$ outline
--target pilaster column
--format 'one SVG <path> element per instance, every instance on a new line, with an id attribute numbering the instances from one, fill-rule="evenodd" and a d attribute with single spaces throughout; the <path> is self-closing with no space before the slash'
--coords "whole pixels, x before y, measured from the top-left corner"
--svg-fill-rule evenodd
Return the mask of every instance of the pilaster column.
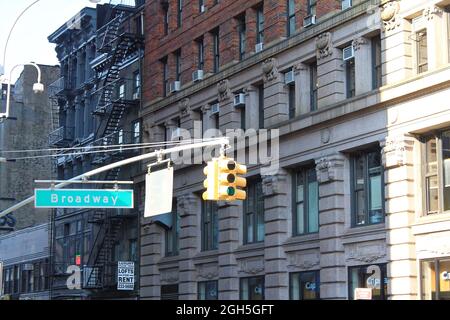
<path id="1" fill-rule="evenodd" d="M 219 243 L 218 247 L 219 251 L 219 256 L 218 261 L 220 273 L 219 274 L 219 300 L 239 300 L 239 286 L 238 267 L 234 252 L 239 247 L 239 237 L 241 221 L 241 216 L 243 208 L 242 203 L 220 201 L 219 204 Z"/>
<path id="2" fill-rule="evenodd" d="M 414 142 L 414 138 L 406 135 L 388 137 L 381 143 L 383 159 L 385 184 L 385 201 L 387 240 L 387 248 L 388 266 L 387 275 L 389 280 L 388 291 L 388 299 L 418 299 L 417 274 L 415 240 L 411 227 L 414 222 L 415 209 L 414 202 L 414 189 L 415 191 L 413 150 Z"/>
<path id="3" fill-rule="evenodd" d="M 295 84 L 296 108 L 296 113 L 295 111 L 296 116 L 308 113 L 310 110 L 310 102 L 311 98 L 310 94 L 311 90 L 310 77 L 310 71 L 308 66 L 302 63 L 300 63 L 294 66 Z"/>
<path id="4" fill-rule="evenodd" d="M 332 38 L 332 33 L 327 32 L 320 35 L 316 38 L 317 58 L 317 63 L 318 81 L 321 85 L 318 89 L 318 107 L 319 109 L 335 103 L 345 99 L 345 82 L 344 84 L 345 74 L 343 64 L 342 50 L 333 47 Z"/>
<path id="5" fill-rule="evenodd" d="M 78 138 L 82 138 L 84 130 L 83 115 L 83 111 L 81 97 L 80 98 L 79 96 L 75 98 L 75 137 Z"/>
<path id="6" fill-rule="evenodd" d="M 179 268 L 179 296 L 180 300 L 193 300 L 197 299 L 197 292 L 196 269 L 192 259 L 198 251 L 199 233 L 198 218 L 201 212 L 201 203 L 199 198 L 193 194 L 185 194 L 178 198 L 178 208 L 180 216 L 179 253 L 180 251 Z"/>
<path id="7" fill-rule="evenodd" d="M 413 45 L 411 38 L 411 24 L 399 15 L 400 7 L 400 1 L 396 0 L 383 1 L 381 8 L 382 29 L 381 42 L 382 52 L 384 55 L 382 70 L 383 83 L 393 84 L 412 76 L 413 68 L 411 49 L 411 45 Z"/>
<path id="8" fill-rule="evenodd" d="M 229 80 L 223 80 L 218 83 L 217 87 L 218 91 L 218 98 L 220 106 L 220 116 L 219 121 L 220 129 L 224 132 L 228 129 L 233 129 L 240 128 L 240 114 L 238 110 L 234 107 L 233 102 L 233 96 L 229 87 Z"/>
<path id="9" fill-rule="evenodd" d="M 83 137 L 86 138 L 88 137 L 91 131 L 91 117 L 92 119 L 89 103 L 89 99 L 87 95 L 84 96 L 83 107 L 83 118 L 84 126 Z"/>
<path id="10" fill-rule="evenodd" d="M 346 213 L 344 209 L 344 164 L 345 158 L 340 154 L 333 154 L 316 160 L 317 179 L 319 184 L 319 227 L 320 249 L 320 295 L 322 299 L 347 299 L 347 274 L 345 264 L 345 253 L 341 238 L 343 233 Z"/>
<path id="11" fill-rule="evenodd" d="M 265 244 L 265 252 L 264 256 L 265 260 L 265 298 L 269 300 L 289 300 L 289 277 L 287 271 L 286 255 L 282 246 L 288 237 L 288 225 L 287 221 L 289 212 L 288 208 L 289 200 L 288 193 L 290 189 L 288 181 L 288 174 L 284 169 L 280 169 L 275 175 L 262 176 L 262 185 L 264 197 Z"/>
<path id="12" fill-rule="evenodd" d="M 245 97 L 246 95 L 245 104 L 245 113 L 246 129 L 257 129 L 259 125 L 259 119 L 258 96 L 258 92 L 256 87 L 251 85 L 245 88 Z"/>
<path id="13" fill-rule="evenodd" d="M 369 41 L 363 37 L 355 39 L 352 43 L 354 49 L 355 57 L 355 94 L 357 95 L 368 92 L 372 90 L 373 68 L 371 47 Z"/>
<path id="14" fill-rule="evenodd" d="M 162 256 L 162 240 L 164 235 L 164 231 L 161 227 L 154 223 L 147 221 L 144 217 L 141 221 L 141 226 L 140 271 L 140 297 L 143 299 L 156 300 L 160 300 L 160 294 L 161 278 L 158 263 Z"/>
<path id="15" fill-rule="evenodd" d="M 282 76 L 278 71 L 276 58 L 270 58 L 263 62 L 262 69 L 264 77 L 264 126 L 267 127 L 275 125 L 283 121 L 288 120 L 289 116 L 287 100 L 287 96 L 285 90 L 285 84 Z"/>

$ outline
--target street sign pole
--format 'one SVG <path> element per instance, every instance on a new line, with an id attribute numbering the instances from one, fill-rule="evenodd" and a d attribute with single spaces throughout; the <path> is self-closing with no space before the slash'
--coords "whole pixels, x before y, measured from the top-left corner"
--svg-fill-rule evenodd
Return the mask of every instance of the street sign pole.
<path id="1" fill-rule="evenodd" d="M 148 159 L 160 157 L 162 155 L 179 152 L 187 150 L 206 147 L 208 146 L 229 145 L 229 137 L 224 137 L 210 141 L 181 145 L 173 148 L 163 149 L 146 154 L 134 157 L 113 163 L 96 169 L 75 177 L 66 182 L 55 185 L 53 189 L 60 189 L 68 185 L 80 182 L 98 174 L 120 167 L 133 163 Z M 15 211 L 22 207 L 31 203 L 36 199 L 32 196 L 1 212 L 0 213 L 0 218 L 7 215 L 7 214 Z"/>

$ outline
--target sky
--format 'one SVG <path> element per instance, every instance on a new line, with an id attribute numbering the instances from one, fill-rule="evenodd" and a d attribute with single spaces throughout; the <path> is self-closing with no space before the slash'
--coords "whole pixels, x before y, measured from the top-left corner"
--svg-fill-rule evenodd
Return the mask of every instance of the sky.
<path id="1" fill-rule="evenodd" d="M 48 43 L 47 37 L 72 18 L 83 8 L 87 6 L 92 7 L 96 6 L 88 0 L 41 0 L 30 8 L 20 19 L 15 27 L 8 45 L 6 65 L 5 70 L 8 75 L 12 67 L 18 64 L 32 62 L 49 65 L 58 65 L 58 61 L 56 55 L 53 44 Z M 0 0 L 0 66 L 3 62 L 3 54 L 6 41 L 9 32 L 15 20 L 23 10 L 36 0 Z M 20 68 L 11 76 L 14 81 L 20 74 L 21 70 Z M 109 3 L 109 0 L 104 0 L 100 3 Z"/>

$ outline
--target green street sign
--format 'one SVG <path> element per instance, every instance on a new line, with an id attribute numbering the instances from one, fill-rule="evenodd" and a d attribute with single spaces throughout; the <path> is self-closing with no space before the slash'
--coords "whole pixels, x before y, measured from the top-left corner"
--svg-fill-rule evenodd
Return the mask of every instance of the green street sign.
<path id="1" fill-rule="evenodd" d="M 134 208 L 133 190 L 105 190 L 83 189 L 35 189 L 35 208 L 123 208 L 130 209 Z"/>

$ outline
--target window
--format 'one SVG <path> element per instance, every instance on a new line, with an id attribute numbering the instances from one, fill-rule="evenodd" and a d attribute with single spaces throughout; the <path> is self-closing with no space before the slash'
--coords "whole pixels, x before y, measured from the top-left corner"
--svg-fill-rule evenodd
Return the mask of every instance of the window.
<path id="1" fill-rule="evenodd" d="M 203 201 L 202 204 L 202 251 L 214 250 L 218 248 L 218 235 L 219 231 L 218 227 L 218 207 L 216 201 Z"/>
<path id="2" fill-rule="evenodd" d="M 308 0 L 307 3 L 307 15 L 309 16 L 316 15 L 316 4 L 317 0 Z"/>
<path id="3" fill-rule="evenodd" d="M 168 74 L 169 76 L 168 60 L 166 56 L 161 62 L 162 63 L 163 71 L 163 95 L 165 98 L 168 94 L 169 90 L 169 87 Z"/>
<path id="4" fill-rule="evenodd" d="M 317 63 L 315 62 L 311 64 L 310 65 L 310 110 L 312 111 L 317 110 L 318 100 L 318 88 L 317 67 Z"/>
<path id="5" fill-rule="evenodd" d="M 416 42 L 417 50 L 416 48 L 417 56 L 417 71 L 418 73 L 422 73 L 428 71 L 428 54 L 427 49 L 428 51 L 427 42 L 427 33 L 426 29 L 423 30 L 416 33 Z"/>
<path id="6" fill-rule="evenodd" d="M 215 73 L 219 72 L 220 66 L 220 48 L 219 35 L 219 31 L 217 30 L 213 32 L 213 44 L 214 62 L 214 66 L 213 64 L 214 70 L 213 70 Z"/>
<path id="7" fill-rule="evenodd" d="M 240 280 L 240 299 L 243 300 L 264 300 L 264 276 L 260 277 L 241 278 Z"/>
<path id="8" fill-rule="evenodd" d="M 258 43 L 264 43 L 264 19 L 263 6 L 262 6 L 256 9 L 257 24 L 257 28 L 256 41 Z"/>
<path id="9" fill-rule="evenodd" d="M 124 133 L 123 129 L 119 129 L 118 134 L 118 143 L 119 145 L 124 143 Z"/>
<path id="10" fill-rule="evenodd" d="M 381 40 L 380 35 L 377 36 L 372 38 L 371 42 L 372 42 L 371 48 L 372 50 L 372 63 L 373 67 L 372 74 L 372 88 L 374 89 L 378 88 L 382 86 L 382 74 L 381 53 Z"/>
<path id="11" fill-rule="evenodd" d="M 289 119 L 291 119 L 295 118 L 296 114 L 296 101 L 295 86 L 295 82 L 294 82 L 287 85 L 288 97 L 288 105 L 289 115 Z"/>
<path id="12" fill-rule="evenodd" d="M 178 254 L 179 244 L 180 222 L 180 216 L 177 209 L 177 203 L 176 199 L 173 200 L 172 209 L 172 227 L 166 231 L 166 256 L 173 256 Z"/>
<path id="13" fill-rule="evenodd" d="M 287 22 L 287 35 L 288 37 L 293 35 L 295 33 L 296 29 L 296 25 L 295 10 L 296 12 L 295 5 L 295 0 L 287 0 L 287 17 L 288 15 Z"/>
<path id="14" fill-rule="evenodd" d="M 175 52 L 176 71 L 176 81 L 180 81 L 181 77 L 181 50 L 179 50 Z"/>
<path id="15" fill-rule="evenodd" d="M 290 300 L 315 300 L 320 298 L 320 271 L 311 271 L 307 272 L 290 273 Z"/>
<path id="16" fill-rule="evenodd" d="M 138 244 L 137 239 L 133 239 L 129 240 L 129 261 L 133 261 L 137 262 L 138 260 Z"/>
<path id="17" fill-rule="evenodd" d="M 365 288 L 372 289 L 372 300 L 383 300 L 387 299 L 387 286 L 388 282 L 386 270 L 386 264 L 375 264 L 371 265 L 352 267 L 349 268 L 349 293 L 348 291 L 349 300 L 354 300 L 354 292 L 356 288 Z"/>
<path id="18" fill-rule="evenodd" d="M 260 179 L 254 179 L 248 182 L 247 189 L 247 198 L 244 202 L 244 243 L 246 244 L 264 241 L 265 232 L 264 221 L 264 199 L 262 193 L 262 184 Z"/>
<path id="19" fill-rule="evenodd" d="M 204 48 L 204 39 L 202 38 L 197 41 L 198 51 L 198 70 L 203 70 L 204 68 L 205 55 L 203 54 L 205 53 Z"/>
<path id="20" fill-rule="evenodd" d="M 355 96 L 355 60 L 356 59 L 352 58 L 346 61 L 345 62 L 346 83 L 346 98 L 350 98 Z"/>
<path id="21" fill-rule="evenodd" d="M 427 261 L 421 261 L 421 300 L 450 300 L 450 258 L 444 258 L 442 259 L 435 259 Z"/>
<path id="22" fill-rule="evenodd" d="M 379 149 L 372 151 L 358 153 L 352 156 L 351 162 L 352 184 L 352 216 L 353 226 L 358 226 L 381 223 L 384 222 L 384 209 L 383 205 L 384 193 L 383 175 L 381 163 L 381 154 Z"/>
<path id="23" fill-rule="evenodd" d="M 140 136 L 141 138 L 141 133 L 140 129 L 141 125 L 140 126 L 140 121 L 137 121 L 132 123 L 133 135 L 133 144 L 139 144 L 141 141 Z"/>
<path id="24" fill-rule="evenodd" d="M 133 93 L 140 93 L 141 84 L 141 80 L 140 73 L 141 72 L 137 71 L 133 73 Z"/>
<path id="25" fill-rule="evenodd" d="M 238 18 L 238 22 L 239 26 L 238 25 L 239 31 L 239 48 L 240 60 L 243 60 L 245 56 L 246 42 L 246 25 L 245 16 L 241 16 L 243 17 Z"/>
<path id="26" fill-rule="evenodd" d="M 199 12 L 202 13 L 203 12 L 204 4 L 204 0 L 199 0 Z"/>
<path id="27" fill-rule="evenodd" d="M 174 284 L 176 285 L 161 285 L 161 300 L 178 300 L 178 284 Z"/>
<path id="28" fill-rule="evenodd" d="M 177 24 L 178 28 L 181 28 L 182 26 L 182 19 L 183 19 L 182 15 L 183 11 L 183 0 L 177 0 Z"/>
<path id="29" fill-rule="evenodd" d="M 163 19 L 164 31 L 164 35 L 168 35 L 169 31 L 169 6 L 168 2 L 164 5 L 163 6 Z"/>
<path id="30" fill-rule="evenodd" d="M 423 161 L 424 163 L 423 170 L 425 193 L 425 210 L 428 215 L 450 210 L 450 130 L 448 130 L 426 137 L 422 140 L 424 152 Z"/>
<path id="31" fill-rule="evenodd" d="M 293 217 L 294 235 L 300 235 L 302 234 L 318 232 L 319 228 L 319 219 L 318 200 L 319 198 L 318 185 L 315 167 L 302 169 L 293 175 Z"/>
<path id="32" fill-rule="evenodd" d="M 218 298 L 218 281 L 207 281 L 205 282 L 199 282 L 198 285 L 198 300 L 217 300 Z"/>
<path id="33" fill-rule="evenodd" d="M 126 89 L 125 84 L 126 83 L 122 82 L 119 84 L 118 95 L 119 99 L 125 99 L 125 91 Z"/>

